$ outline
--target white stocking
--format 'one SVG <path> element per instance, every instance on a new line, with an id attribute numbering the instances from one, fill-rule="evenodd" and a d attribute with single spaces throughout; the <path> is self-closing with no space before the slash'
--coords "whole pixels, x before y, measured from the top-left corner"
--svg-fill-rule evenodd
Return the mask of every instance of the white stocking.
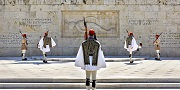
<path id="1" fill-rule="evenodd" d="M 158 50 L 156 50 L 158 59 L 160 59 L 160 51 Z"/>

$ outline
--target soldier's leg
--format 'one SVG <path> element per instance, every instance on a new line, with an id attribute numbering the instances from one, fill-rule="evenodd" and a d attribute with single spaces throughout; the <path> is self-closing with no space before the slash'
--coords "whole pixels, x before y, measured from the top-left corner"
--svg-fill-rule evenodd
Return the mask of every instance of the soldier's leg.
<path id="1" fill-rule="evenodd" d="M 96 72 L 98 71 L 92 71 L 92 90 L 95 90 L 96 88 Z"/>
<path id="2" fill-rule="evenodd" d="M 46 56 L 46 53 L 44 51 L 43 53 L 43 57 L 45 60 Z"/>
<path id="3" fill-rule="evenodd" d="M 86 69 L 86 86 L 87 90 L 90 90 L 90 79 L 91 71 L 87 71 Z"/>
<path id="4" fill-rule="evenodd" d="M 130 51 L 130 57 L 129 55 L 130 59 L 130 63 L 131 63 L 135 62 L 132 60 L 132 51 Z"/>
<path id="5" fill-rule="evenodd" d="M 160 50 L 156 50 L 157 54 L 157 60 L 160 60 Z"/>
<path id="6" fill-rule="evenodd" d="M 46 63 L 47 63 L 47 57 L 45 56 L 47 56 L 45 52 L 43 52 L 43 62 Z"/>
<path id="7" fill-rule="evenodd" d="M 132 56 L 132 47 L 133 46 L 129 45 L 129 53 L 130 63 L 133 63 Z"/>
<path id="8" fill-rule="evenodd" d="M 27 58 L 25 58 L 25 56 L 26 50 L 22 50 L 22 60 L 27 60 Z"/>

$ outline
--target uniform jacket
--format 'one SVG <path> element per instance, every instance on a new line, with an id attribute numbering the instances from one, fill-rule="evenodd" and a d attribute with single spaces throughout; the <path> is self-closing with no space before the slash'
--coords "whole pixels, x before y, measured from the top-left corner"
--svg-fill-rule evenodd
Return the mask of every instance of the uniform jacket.
<path id="1" fill-rule="evenodd" d="M 51 38 L 48 39 L 48 42 L 45 41 L 44 37 L 42 38 L 41 39 L 38 44 L 38 49 L 39 47 L 41 51 L 45 52 L 49 52 L 50 51 L 50 47 L 52 47 L 56 46 L 56 45 L 55 41 Z M 50 39 L 50 40 L 49 41 L 49 39 Z M 46 45 L 45 46 L 45 44 L 46 44 Z"/>
<path id="2" fill-rule="evenodd" d="M 154 46 L 155 50 L 160 50 L 160 39 L 158 39 L 154 42 Z"/>
<path id="3" fill-rule="evenodd" d="M 131 48 L 132 51 L 136 51 L 138 48 L 138 46 L 134 37 L 132 37 L 131 45 L 132 49 Z M 129 49 L 127 43 L 128 43 L 127 40 L 125 40 L 124 47 L 126 49 L 128 50 L 126 51 L 130 51 L 130 47 Z"/>
<path id="4" fill-rule="evenodd" d="M 90 56 L 92 56 L 93 57 L 92 64 L 93 65 L 97 66 L 98 53 L 100 45 L 96 40 L 93 40 L 90 39 L 86 40 L 86 41 L 82 43 L 83 52 L 84 58 L 84 63 L 87 64 L 85 65 L 90 64 L 89 57 Z"/>
<path id="5" fill-rule="evenodd" d="M 26 38 L 23 37 L 22 42 L 21 50 L 27 50 L 27 42 Z"/>
<path id="6" fill-rule="evenodd" d="M 104 55 L 102 49 L 101 51 L 101 46 L 99 42 L 96 40 L 96 41 L 99 45 L 99 47 L 97 53 L 97 58 L 95 58 L 92 56 L 84 56 L 84 52 L 82 44 L 85 42 L 87 41 L 85 41 L 81 44 L 77 54 L 75 62 L 75 66 L 80 67 L 81 67 L 81 69 L 87 70 L 91 71 L 98 70 L 101 68 L 105 68 L 106 66 Z M 96 62 L 97 60 L 97 65 L 93 65 L 93 59 L 97 59 Z M 85 58 L 86 59 L 90 61 L 90 64 L 86 64 L 85 62 Z M 87 63 L 89 63 L 88 61 Z"/>

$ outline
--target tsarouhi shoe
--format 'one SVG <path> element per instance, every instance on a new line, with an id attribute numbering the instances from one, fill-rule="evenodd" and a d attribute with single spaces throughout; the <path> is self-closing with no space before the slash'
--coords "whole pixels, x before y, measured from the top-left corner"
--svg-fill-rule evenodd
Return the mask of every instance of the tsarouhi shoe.
<path id="1" fill-rule="evenodd" d="M 130 63 L 133 63 L 135 61 L 130 61 Z"/>
<path id="2" fill-rule="evenodd" d="M 21 60 L 23 60 L 24 61 L 28 59 L 26 58 L 25 58 Z"/>
<path id="3" fill-rule="evenodd" d="M 47 61 L 45 60 L 42 61 L 45 63 L 47 63 Z"/>
<path id="4" fill-rule="evenodd" d="M 155 58 L 155 60 L 160 60 L 160 58 Z"/>

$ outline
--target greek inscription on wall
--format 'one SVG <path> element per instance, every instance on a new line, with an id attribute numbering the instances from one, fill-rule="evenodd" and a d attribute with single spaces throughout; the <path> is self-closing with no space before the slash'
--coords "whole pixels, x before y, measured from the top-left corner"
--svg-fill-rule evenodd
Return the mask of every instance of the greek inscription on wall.
<path id="1" fill-rule="evenodd" d="M 87 23 L 87 28 L 90 29 L 94 29 L 96 31 L 97 37 L 117 37 L 119 33 L 118 26 L 119 24 L 118 15 L 119 17 L 118 13 L 120 12 L 116 11 L 113 11 L 114 10 L 110 11 L 63 11 L 62 29 L 62 36 L 65 37 L 83 37 L 84 33 L 83 35 L 84 29 L 85 31 L 83 20 L 83 18 L 84 16 Z"/>
<path id="2" fill-rule="evenodd" d="M 22 4 L 62 4 L 60 5 L 67 4 L 105 4 L 103 3 L 109 4 L 113 4 L 111 3 L 116 4 L 150 4 L 146 2 L 151 2 L 149 1 L 156 3 L 165 5 L 170 4 L 179 4 L 178 1 L 179 0 L 153 0 L 155 1 L 151 0 L 0 0 L 0 4 L 4 5 L 9 4 L 13 5 Z"/>
<path id="3" fill-rule="evenodd" d="M 162 33 L 162 34 L 159 38 L 161 42 L 161 46 L 164 47 L 179 47 L 180 43 L 180 33 Z M 155 39 L 155 35 L 157 34 L 154 33 L 152 34 L 151 34 L 149 39 L 151 39 L 149 40 L 153 42 Z M 149 45 L 152 46 L 153 46 L 153 44 Z"/>
<path id="4" fill-rule="evenodd" d="M 0 46 L 1 47 L 20 47 L 21 45 L 22 37 L 20 33 L 9 33 L 5 34 L 0 34 L 0 43 L 1 41 Z M 28 46 L 34 46 L 35 47 L 37 43 L 37 41 L 35 41 L 34 37 L 36 37 L 38 36 L 33 34 L 31 35 L 27 35 L 27 38 Z"/>
<path id="5" fill-rule="evenodd" d="M 129 25 L 154 25 L 158 23 L 158 20 L 154 19 L 129 19 L 128 22 Z"/>
<path id="6" fill-rule="evenodd" d="M 44 19 L 40 18 L 23 18 L 25 19 L 20 19 L 19 22 L 19 26 L 21 27 L 25 27 L 23 28 L 29 27 L 35 31 L 37 31 L 37 27 L 39 30 L 41 28 L 42 29 L 44 27 L 48 27 L 48 25 L 51 26 L 52 25 L 52 21 L 51 18 L 42 18 Z"/>
<path id="7" fill-rule="evenodd" d="M 35 18 L 37 19 L 31 19 L 25 18 L 24 20 L 23 18 L 21 22 L 20 20 L 20 25 L 28 25 L 35 26 L 48 25 L 52 24 L 52 23 L 51 19 L 46 18 L 48 19 L 41 19 Z"/>
<path id="8" fill-rule="evenodd" d="M 0 3 L 3 5 L 7 5 L 5 4 L 12 5 L 25 4 L 60 4 L 60 1 L 62 0 L 1 0 L 1 2 Z M 71 1 L 72 1 L 73 0 L 71 0 Z"/>

